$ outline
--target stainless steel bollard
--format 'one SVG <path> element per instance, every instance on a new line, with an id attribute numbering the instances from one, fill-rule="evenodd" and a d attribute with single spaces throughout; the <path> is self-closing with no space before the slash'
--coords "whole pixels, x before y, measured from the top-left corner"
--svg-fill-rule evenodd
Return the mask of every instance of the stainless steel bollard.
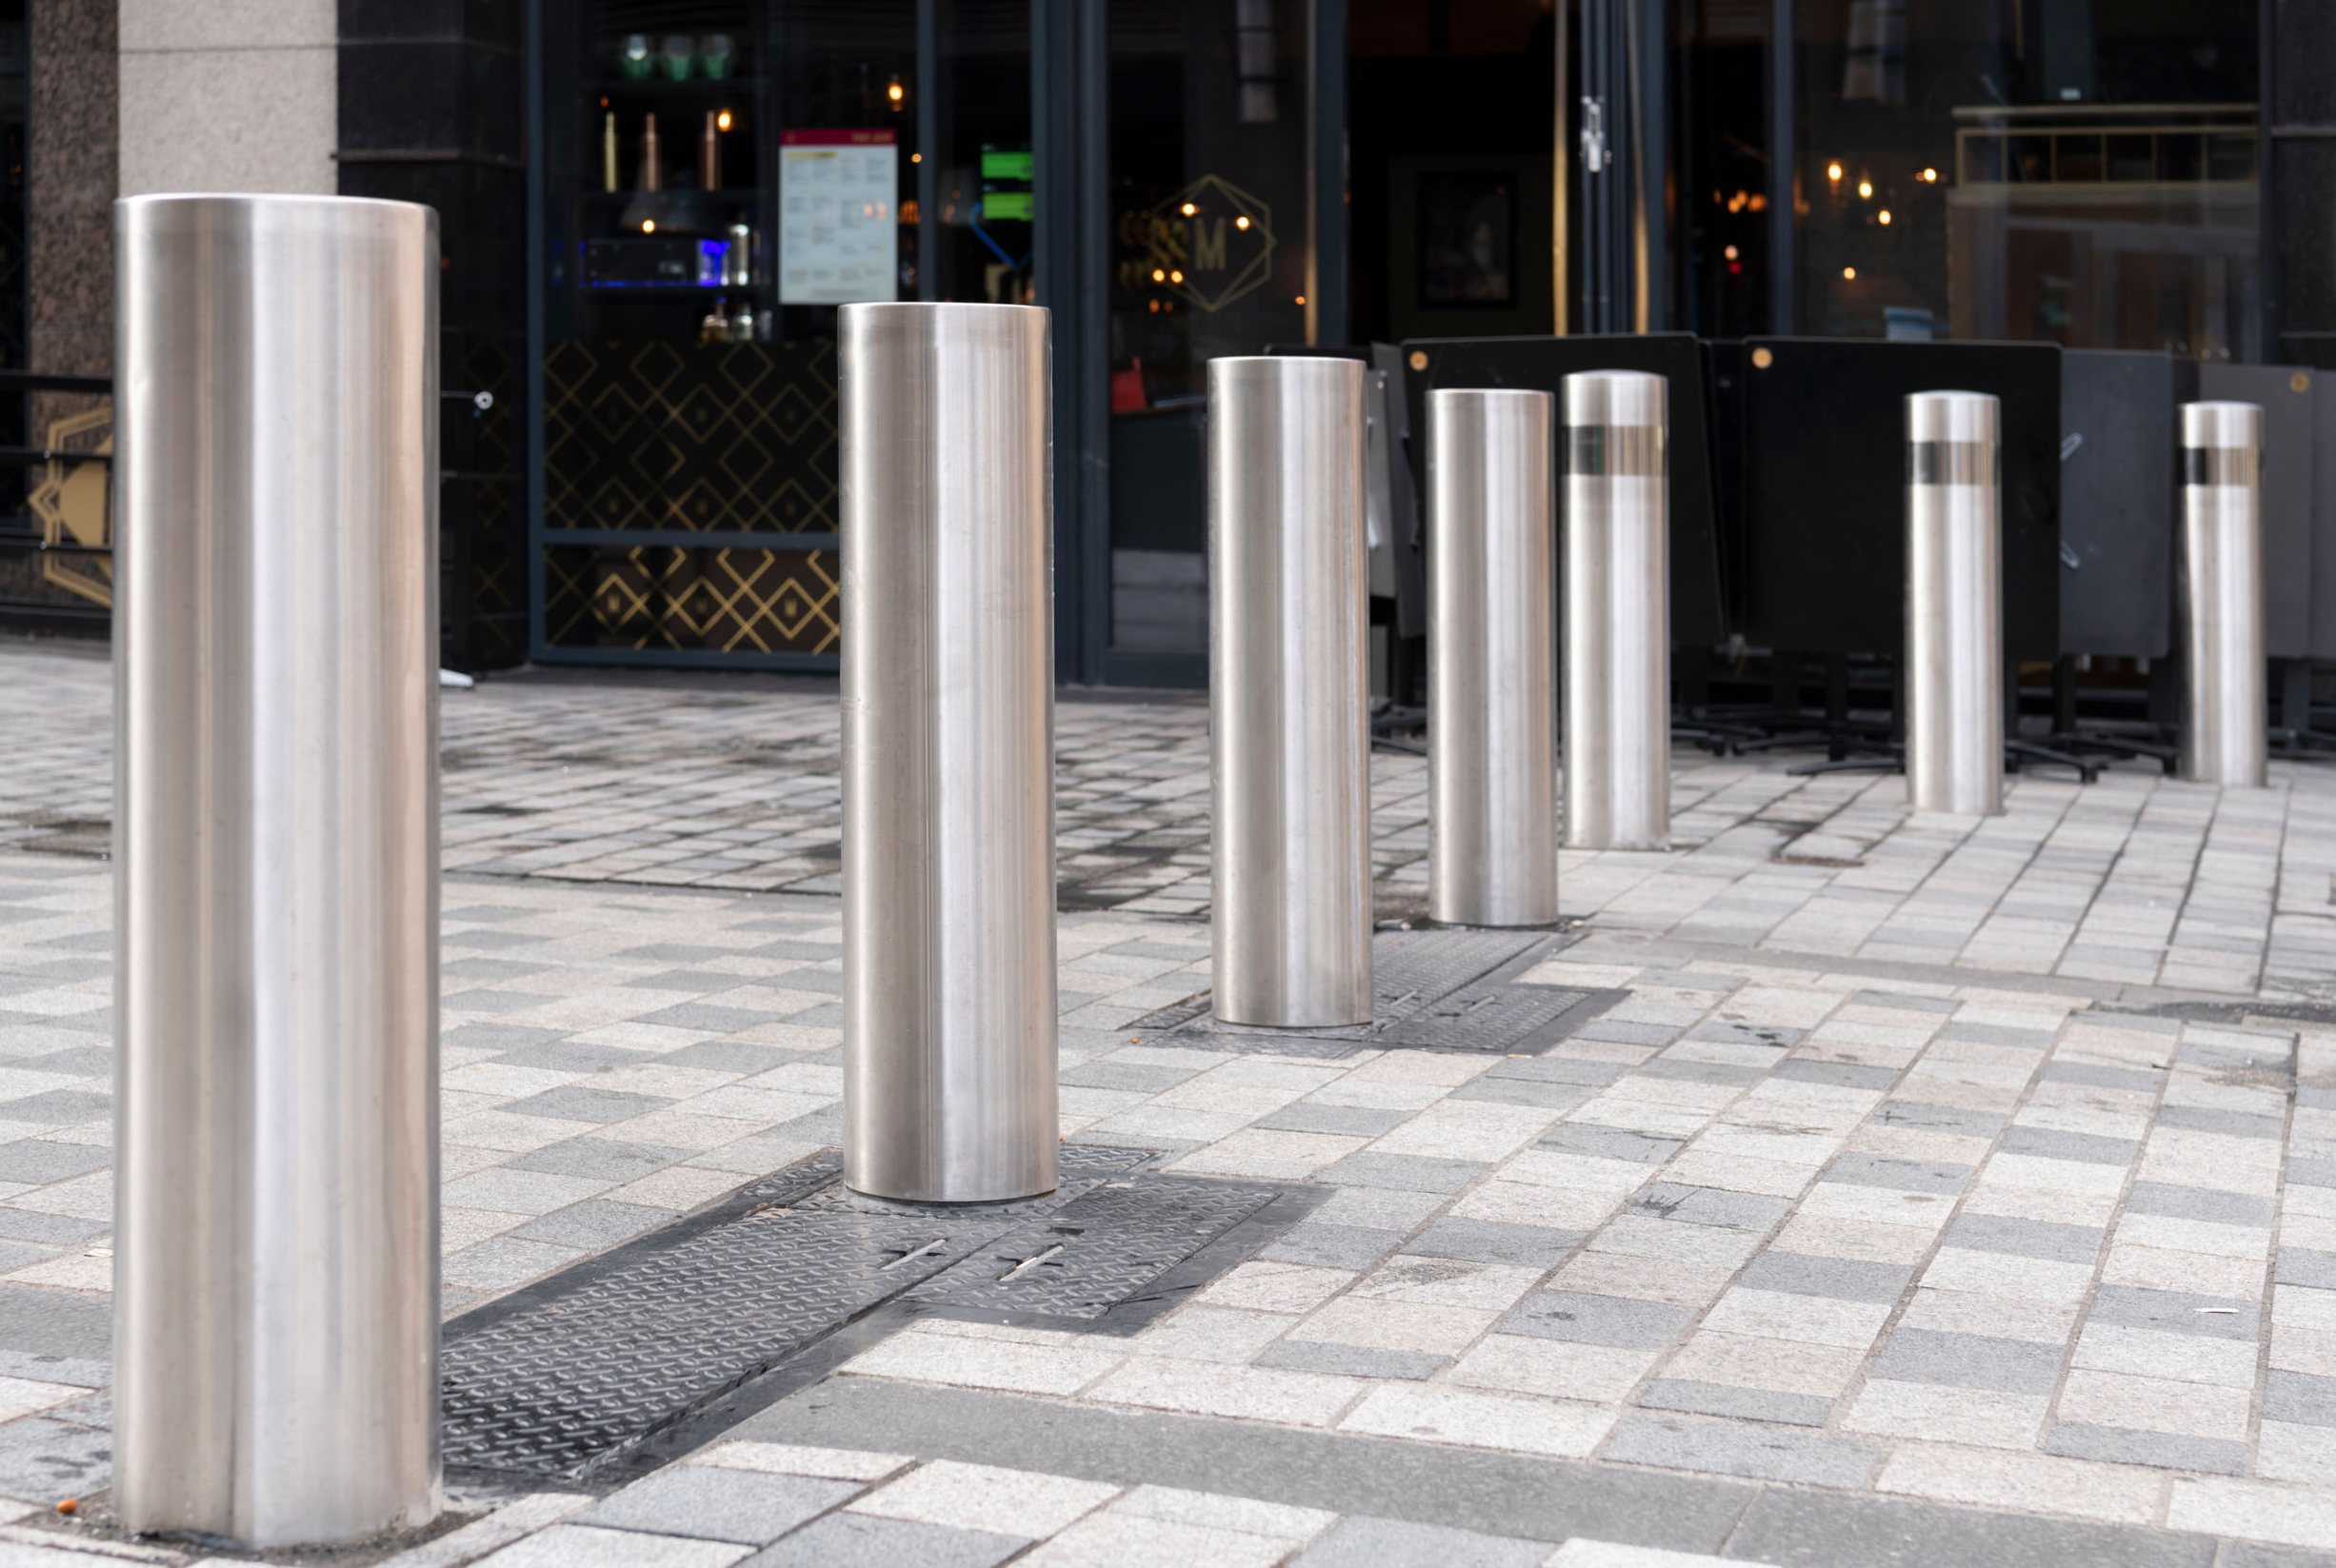
<path id="1" fill-rule="evenodd" d="M 1999 405 L 1993 395 L 1957 391 L 1913 393 L 1905 398 L 1907 462 L 1904 762 L 1910 807 L 1917 812 L 1989 815 L 2002 814 L 2005 731 L 2000 576 Z"/>
<path id="2" fill-rule="evenodd" d="M 1667 430 L 1667 384 L 1662 376 L 1631 371 L 1591 371 L 1566 377 L 1564 813 L 1567 846 L 1591 849 L 1658 849 L 1668 843 L 1669 713 Z"/>
<path id="3" fill-rule="evenodd" d="M 1210 563 L 1214 1016 L 1230 1022 L 1288 1027 L 1348 1025 L 1371 1019 L 1369 812 L 1363 366 L 1341 358 L 1225 357 L 1209 362 L 1208 513 Z"/>
<path id="4" fill-rule="evenodd" d="M 116 1510 L 127 1530 L 203 1532 L 258 1547 L 339 1541 L 429 1521 L 441 1506 L 438 1439 L 437 221 L 425 206 L 324 196 L 142 196 L 116 203 L 119 566 L 116 627 L 117 1232 L 115 1244 Z"/>
<path id="5" fill-rule="evenodd" d="M 1029 1198 L 1056 1187 L 1058 1127 L 1053 771 L 1049 318 L 1045 309 L 1014 306 L 902 303 L 844 306 L 838 315 L 842 516 L 846 1182 L 856 1191 L 901 1201 L 972 1202 Z"/>
<path id="6" fill-rule="evenodd" d="M 1437 389 L 1428 396 L 1428 561 L 1430 703 L 1430 919 L 1443 923 L 1495 926 L 1548 925 L 1558 919 L 1554 398 L 1547 391 Z"/>
<path id="7" fill-rule="evenodd" d="M 2192 781 L 2257 787 L 2267 785 L 2267 695 L 2262 516 L 2263 408 L 2253 404 L 2203 401 L 2182 406 L 2184 549 L 2183 645 L 2187 686 L 2180 736 L 2182 776 Z"/>

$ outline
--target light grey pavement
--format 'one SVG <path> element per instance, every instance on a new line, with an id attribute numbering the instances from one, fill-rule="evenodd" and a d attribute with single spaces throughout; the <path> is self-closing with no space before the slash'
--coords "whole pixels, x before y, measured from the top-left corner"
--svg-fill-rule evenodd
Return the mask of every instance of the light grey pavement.
<path id="1" fill-rule="evenodd" d="M 1908 823 L 1895 779 L 1784 777 L 1784 762 L 1682 762 L 1683 847 L 1661 855 L 1567 856 L 1561 875 L 1581 936 L 1531 978 L 1628 996 L 1542 1057 L 1371 1049 L 1339 1061 L 1156 1045 L 1134 1021 L 1207 986 L 1205 715 L 1184 705 L 1064 705 L 1066 862 L 1147 835 L 1148 892 L 1061 916 L 1064 1136 L 1155 1152 L 1168 1170 L 1321 1183 L 1336 1190 L 1306 1221 L 1131 1339 L 923 1319 L 696 1456 L 609 1498 L 549 1494 L 508 1502 L 420 1563 L 1558 1563 L 1570 1568 L 1673 1568 L 1719 1558 L 1790 1563 L 2336 1565 L 2336 1013 L 2326 1006 L 2335 773 L 2282 766 L 2271 791 L 2218 791 L 2117 772 L 2091 788 L 2029 777 L 1992 822 Z M 837 1139 L 840 943 L 833 867 L 833 712 L 819 694 L 497 684 L 447 697 L 449 865 L 445 901 L 446 1278 L 449 1309 L 489 1299 L 699 1207 Z M 0 1492 L 34 1510 L 106 1483 L 110 1182 L 110 879 L 87 851 L 107 813 L 103 663 L 1 648 L 0 889 Z M 794 891 L 648 883 L 716 852 L 688 843 L 706 812 L 731 813 L 757 875 L 796 854 Z M 1379 758 L 1379 839 L 1392 903 L 1419 873 L 1423 781 L 1411 759 Z M 0 1519 L 0 1564 L 89 1560 L 53 1528 Z M 597 859 L 526 863 L 549 843 L 591 845 Z M 687 853 L 612 869 L 625 842 Z"/>

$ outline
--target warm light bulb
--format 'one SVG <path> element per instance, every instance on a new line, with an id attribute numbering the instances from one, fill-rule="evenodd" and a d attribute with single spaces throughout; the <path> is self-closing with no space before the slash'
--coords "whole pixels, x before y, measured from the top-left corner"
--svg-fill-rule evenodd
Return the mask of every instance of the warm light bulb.
<path id="1" fill-rule="evenodd" d="M 717 130 L 728 132 L 732 127 L 732 116 L 729 110 L 724 109 L 717 115 Z"/>
<path id="2" fill-rule="evenodd" d="M 1890 225 L 1892 218 L 1889 209 L 1881 209 L 1878 214 L 1878 222 L 1884 226 Z"/>
<path id="3" fill-rule="evenodd" d="M 1296 296 L 1295 303 L 1300 306 L 1304 306 L 1307 302 L 1305 296 Z"/>
<path id="4" fill-rule="evenodd" d="M 1844 268 L 1843 276 L 1845 280 L 1854 280 L 1856 276 L 1856 268 L 1852 266 Z"/>
<path id="5" fill-rule="evenodd" d="M 1920 178 L 1927 183 L 1935 183 L 1938 177 L 1937 170 L 1933 168 L 1926 168 L 1921 172 Z"/>
<path id="6" fill-rule="evenodd" d="M 1861 199 L 1870 199 L 1873 193 L 1873 189 L 1869 180 L 1861 180 L 1858 186 L 1858 193 Z"/>
<path id="7" fill-rule="evenodd" d="M 1181 205 L 1181 212 L 1188 217 L 1195 214 L 1197 210 L 1195 204 L 1188 202 Z"/>
<path id="8" fill-rule="evenodd" d="M 896 104 L 900 103 L 905 95 L 905 89 L 896 75 L 891 79 L 888 88 L 888 95 L 890 101 Z"/>
<path id="9" fill-rule="evenodd" d="M 1158 283 L 1167 281 L 1167 275 L 1164 269 L 1155 268 L 1152 274 L 1152 281 Z"/>
<path id="10" fill-rule="evenodd" d="M 1841 180 L 1844 171 L 1840 163 L 1830 163 L 1827 168 L 1827 179 L 1833 181 Z"/>
<path id="11" fill-rule="evenodd" d="M 922 158 L 921 153 L 911 153 L 911 164 L 921 164 Z"/>
<path id="12" fill-rule="evenodd" d="M 1247 230 L 1250 226 L 1250 220 L 1246 215 L 1235 218 L 1235 226 L 1237 229 Z"/>
<path id="13" fill-rule="evenodd" d="M 644 219 L 642 226 L 643 230 L 646 234 L 654 232 L 656 226 L 653 219 Z"/>
<path id="14" fill-rule="evenodd" d="M 1736 260 L 1739 254 L 1738 248 L 1731 244 L 1725 248 L 1724 254 L 1727 260 Z"/>

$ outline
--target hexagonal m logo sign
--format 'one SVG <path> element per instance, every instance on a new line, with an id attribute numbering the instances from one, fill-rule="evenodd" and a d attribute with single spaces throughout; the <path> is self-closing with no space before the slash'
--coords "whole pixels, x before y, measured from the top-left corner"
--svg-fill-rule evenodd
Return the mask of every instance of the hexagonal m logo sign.
<path id="1" fill-rule="evenodd" d="M 1276 243 L 1268 205 L 1212 173 L 1197 180 L 1156 206 L 1148 216 L 1147 242 L 1153 287 L 1167 287 L 1202 310 L 1214 312 L 1267 282 Z"/>

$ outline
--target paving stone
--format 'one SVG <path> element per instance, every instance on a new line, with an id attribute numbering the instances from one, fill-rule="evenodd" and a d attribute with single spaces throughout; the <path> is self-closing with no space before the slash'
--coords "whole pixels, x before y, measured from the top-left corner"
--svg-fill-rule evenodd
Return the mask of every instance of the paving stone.
<path id="1" fill-rule="evenodd" d="M 2283 1245 L 2277 1252 L 2274 1274 L 2275 1283 L 2336 1289 L 2336 1253 Z"/>
<path id="2" fill-rule="evenodd" d="M 2098 1286 L 2088 1309 L 2090 1320 L 2171 1332 L 2249 1340 L 2257 1339 L 2260 1309 L 2255 1301 L 2106 1283 Z"/>
<path id="3" fill-rule="evenodd" d="M 1767 1487 L 1751 1500 L 1727 1545 L 1727 1557 L 1787 1568 L 2072 1568 L 2076 1564 L 2137 1568 L 2213 1568 L 2218 1544 L 2210 1538 L 1857 1496 L 1847 1497 Z"/>
<path id="4" fill-rule="evenodd" d="M 111 1094 L 76 1090 L 60 1089 L 0 1102 L 0 1121 L 52 1125 L 70 1125 L 110 1118 L 114 1109 Z"/>
<path id="5" fill-rule="evenodd" d="M 1481 1162 L 1365 1150 L 1349 1156 L 1320 1173 L 1316 1180 L 1332 1183 L 1388 1187 L 1410 1191 L 1456 1193 L 1489 1167 Z"/>
<path id="6" fill-rule="evenodd" d="M 1960 1003 L 1952 997 L 1940 997 L 1869 989 L 1856 992 L 1850 998 L 1851 1005 L 1904 1011 L 1929 1013 L 1946 1016 L 1955 1012 Z"/>
<path id="7" fill-rule="evenodd" d="M 695 1536 L 703 1540 L 732 1540 L 757 1548 L 865 1491 L 856 1481 L 822 1481 L 799 1475 L 764 1475 L 756 1470 L 727 1470 L 709 1465 L 673 1465 L 590 1506 L 573 1520 L 626 1531 L 653 1531 L 661 1536 Z"/>
<path id="8" fill-rule="evenodd" d="M 1799 1044 L 1806 1037 L 1807 1031 L 1798 1028 L 1766 1024 L 1750 1024 L 1714 1020 L 1698 1025 L 1688 1033 L 1687 1039 L 1706 1042 L 1760 1045 L 1785 1048 Z"/>
<path id="9" fill-rule="evenodd" d="M 2137 1181 L 2129 1189 L 2123 1207 L 2126 1213 L 2157 1215 L 2235 1226 L 2268 1227 L 2276 1217 L 2273 1201 L 2249 1195 Z"/>
<path id="10" fill-rule="evenodd" d="M 1441 1219 L 1405 1244 L 1407 1254 L 1525 1266 L 1545 1270 L 1557 1266 L 1579 1246 L 1586 1233 L 1525 1224 L 1457 1218 Z"/>
<path id="11" fill-rule="evenodd" d="M 553 1143 L 517 1156 L 506 1162 L 509 1168 L 627 1182 L 690 1157 L 692 1150 L 583 1136 Z"/>
<path id="12" fill-rule="evenodd" d="M 672 1103 L 669 1099 L 639 1094 L 615 1092 L 570 1084 L 553 1088 L 497 1107 L 507 1114 L 577 1121 L 607 1123 L 629 1120 Z"/>
<path id="13" fill-rule="evenodd" d="M 1963 1042 L 2048 1050 L 2053 1042 L 2055 1031 L 2008 1025 L 1973 1022 L 1957 1020 L 1943 1026 L 1937 1037 L 1941 1042 Z"/>
<path id="14" fill-rule="evenodd" d="M 1973 1172 L 1970 1166 L 1944 1161 L 1920 1161 L 1852 1151 L 1839 1156 L 1825 1168 L 1821 1181 L 1916 1192 L 1951 1195 L 1961 1193 Z"/>
<path id="15" fill-rule="evenodd" d="M 2123 1166 L 2131 1163 L 2139 1150 L 2139 1141 L 2016 1123 L 2007 1131 L 1999 1146 L 2000 1152 L 2038 1158 Z"/>
<path id="16" fill-rule="evenodd" d="M 1790 1206 L 1787 1200 L 1713 1188 L 1657 1182 L 1645 1189 L 1631 1204 L 1629 1212 L 1676 1222 L 1751 1231 L 1767 1231 Z"/>
<path id="17" fill-rule="evenodd" d="M 1449 1362 L 1450 1357 L 1328 1341 L 1282 1339 L 1269 1345 L 1253 1360 L 1258 1366 L 1371 1379 L 1426 1379 Z"/>
<path id="18" fill-rule="evenodd" d="M 1487 1080 L 1520 1080 L 1596 1087 L 1606 1085 L 1621 1075 L 1626 1068 L 1618 1062 L 1551 1055 L 1541 1057 L 1505 1060 L 1488 1068 L 1482 1077 Z"/>
<path id="19" fill-rule="evenodd" d="M 1743 1288 L 1863 1301 L 1894 1302 L 1911 1281 L 1912 1269 L 1902 1265 L 1866 1260 L 1815 1256 L 1766 1250 L 1754 1258 L 1737 1280 Z"/>
<path id="20" fill-rule="evenodd" d="M 1366 1269 L 1375 1265 L 1403 1242 L 1403 1232 L 1352 1226 L 1305 1222 L 1292 1226 L 1258 1255 L 1267 1261 L 1300 1263 L 1328 1268 Z"/>
<path id="21" fill-rule="evenodd" d="M 1664 1056 L 1658 1056 L 1640 1065 L 1635 1071 L 1641 1077 L 1663 1080 L 1674 1080 L 1726 1085 L 1748 1085 L 1759 1081 L 1767 1072 L 1767 1068 Z"/>
<path id="22" fill-rule="evenodd" d="M 1151 1094 L 1175 1086 L 1197 1075 L 1199 1068 L 1151 1062 L 1108 1059 L 1092 1061 L 1060 1074 L 1061 1083 L 1070 1086 L 1128 1090 Z"/>
<path id="23" fill-rule="evenodd" d="M 676 1218 L 672 1211 L 596 1199 L 575 1203 L 533 1221 L 510 1233 L 515 1239 L 597 1252 L 609 1248 Z"/>
<path id="24" fill-rule="evenodd" d="M 2044 1081 L 2126 1091 L 2155 1098 L 2166 1078 L 2164 1071 L 2138 1068 L 2117 1067 L 2095 1063 L 2056 1060 L 2047 1063 L 2042 1074 Z"/>
<path id="25" fill-rule="evenodd" d="M 2091 1263 L 2098 1255 L 2106 1233 L 2102 1228 L 1965 1211 L 1956 1217 L 1944 1236 L 1944 1244 L 1971 1250 L 2023 1256 L 2066 1262 Z"/>
<path id="26" fill-rule="evenodd" d="M 2277 1141 L 2286 1133 L 2284 1118 L 2181 1104 L 2163 1104 L 2156 1110 L 2156 1125 L 2226 1136 Z"/>
<path id="27" fill-rule="evenodd" d="M 803 1015 L 791 1015 L 765 1010 L 742 1008 L 694 1001 L 642 1014 L 638 1022 L 720 1034 L 733 1033 L 760 1025 L 800 1020 Z"/>
<path id="28" fill-rule="evenodd" d="M 1895 1330 L 1873 1366 L 1871 1377 L 1889 1380 L 1979 1388 L 2009 1393 L 2050 1394 L 2056 1386 L 2066 1352 L 2066 1346 L 1968 1334 L 1901 1326 Z"/>
<path id="29" fill-rule="evenodd" d="M 1690 1309 L 1659 1302 L 1548 1289 L 1533 1295 L 1499 1324 L 1500 1332 L 1626 1348 L 1650 1349 L 1667 1346 L 1684 1329 L 1694 1315 Z"/>
<path id="30" fill-rule="evenodd" d="M 2246 1451 L 2245 1443 L 2178 1434 L 2095 1426 L 2058 1420 L 2047 1433 L 2044 1445 L 2046 1452 L 2072 1458 L 2210 1474 L 2238 1475 L 2244 1472 Z"/>
<path id="31" fill-rule="evenodd" d="M 1626 1128 L 1616 1128 L 1579 1122 L 1562 1122 L 1549 1130 L 1538 1142 L 1539 1147 L 1593 1158 L 1623 1160 L 1651 1165 L 1666 1163 L 1685 1146 L 1685 1141 Z"/>
<path id="32" fill-rule="evenodd" d="M 1299 1100 L 1251 1124 L 1262 1129 L 1280 1130 L 1377 1138 L 1408 1121 L 1410 1113 L 1395 1110 L 1327 1104 Z M 1063 1082 L 1072 1081 L 1067 1073 Z"/>
<path id="33" fill-rule="evenodd" d="M 1939 1132 L 1965 1137 L 1994 1138 L 2004 1125 L 2004 1117 L 1964 1107 L 1930 1104 L 1907 1100 L 1889 1100 L 1877 1108 L 1867 1120 L 1876 1124 L 1914 1131 Z"/>
<path id="34" fill-rule="evenodd" d="M 111 1434 L 72 1423 L 32 1417 L 0 1424 L 0 1495 L 22 1499 L 50 1499 L 78 1496 L 110 1480 Z"/>
<path id="35" fill-rule="evenodd" d="M 37 1242 L 54 1246 L 78 1246 L 111 1230 L 110 1223 L 68 1216 L 0 1207 L 0 1238 L 15 1241 Z M 1 1151 L 12 1145 L 0 1145 Z"/>
<path id="36" fill-rule="evenodd" d="M 858 1514 L 836 1513 L 818 1519 L 744 1560 L 739 1568 L 994 1568 L 1030 1544 L 1028 1538 Z"/>
<path id="37" fill-rule="evenodd" d="M 804 1053 L 733 1040 L 709 1040 L 658 1055 L 654 1060 L 662 1065 L 751 1076 L 805 1060 Z"/>
<path id="38" fill-rule="evenodd" d="M 1774 1069 L 1772 1078 L 1863 1089 L 1884 1089 L 1895 1082 L 1901 1075 L 1897 1069 L 1867 1066 L 1809 1059 L 1787 1059 Z"/>
<path id="39" fill-rule="evenodd" d="M 1834 1401 L 1811 1395 L 1694 1381 L 1658 1379 L 1647 1385 L 1635 1401 L 1644 1408 L 1815 1427 L 1826 1425 Z"/>
<path id="40" fill-rule="evenodd" d="M 2261 1413 L 2265 1419 L 2327 1427 L 2336 1426 L 2336 1379 L 2274 1368 L 2266 1374 Z"/>
<path id="41" fill-rule="evenodd" d="M 1877 1445 L 1774 1426 L 1742 1426 L 1734 1423 L 1642 1413 L 1625 1417 L 1602 1452 L 1608 1460 L 1827 1487 L 1854 1488 L 1864 1484 L 1881 1454 Z"/>
<path id="42" fill-rule="evenodd" d="M 442 1045 L 479 1049 L 498 1053 L 554 1042 L 566 1038 L 569 1031 L 538 1027 L 504 1024 L 469 1023 L 443 1032 L 441 1039 Z"/>
<path id="43" fill-rule="evenodd" d="M 499 1064 L 569 1073 L 592 1073 L 602 1068 L 637 1065 L 645 1060 L 643 1051 L 608 1044 L 563 1038 L 546 1042 L 529 1043 L 501 1053 L 490 1060 Z M 662 1056 L 655 1059 L 662 1063 L 671 1059 Z"/>
<path id="44" fill-rule="evenodd" d="M 2325 1189 L 2336 1189 L 2336 1159 L 2299 1159 L 2290 1157 L 2285 1174 L 2287 1184 L 2318 1187 Z"/>
<path id="45" fill-rule="evenodd" d="M 0 1181 L 44 1184 L 70 1179 L 107 1167 L 111 1162 L 109 1150 L 82 1144 L 68 1144 L 37 1139 L 25 1139 L 0 1144 Z"/>
<path id="46" fill-rule="evenodd" d="M 1587 1102 L 1594 1092 L 1584 1086 L 1517 1078 L 1495 1078 L 1487 1074 L 1454 1091 L 1447 1099 L 1457 1102 L 1480 1101 L 1536 1106 L 1556 1111 L 1570 1110 Z"/>
<path id="47" fill-rule="evenodd" d="M 1536 1568 L 1552 1550 L 1552 1544 L 1456 1529 L 1364 1517 L 1348 1517 L 1291 1562 L 1290 1568 Z"/>

